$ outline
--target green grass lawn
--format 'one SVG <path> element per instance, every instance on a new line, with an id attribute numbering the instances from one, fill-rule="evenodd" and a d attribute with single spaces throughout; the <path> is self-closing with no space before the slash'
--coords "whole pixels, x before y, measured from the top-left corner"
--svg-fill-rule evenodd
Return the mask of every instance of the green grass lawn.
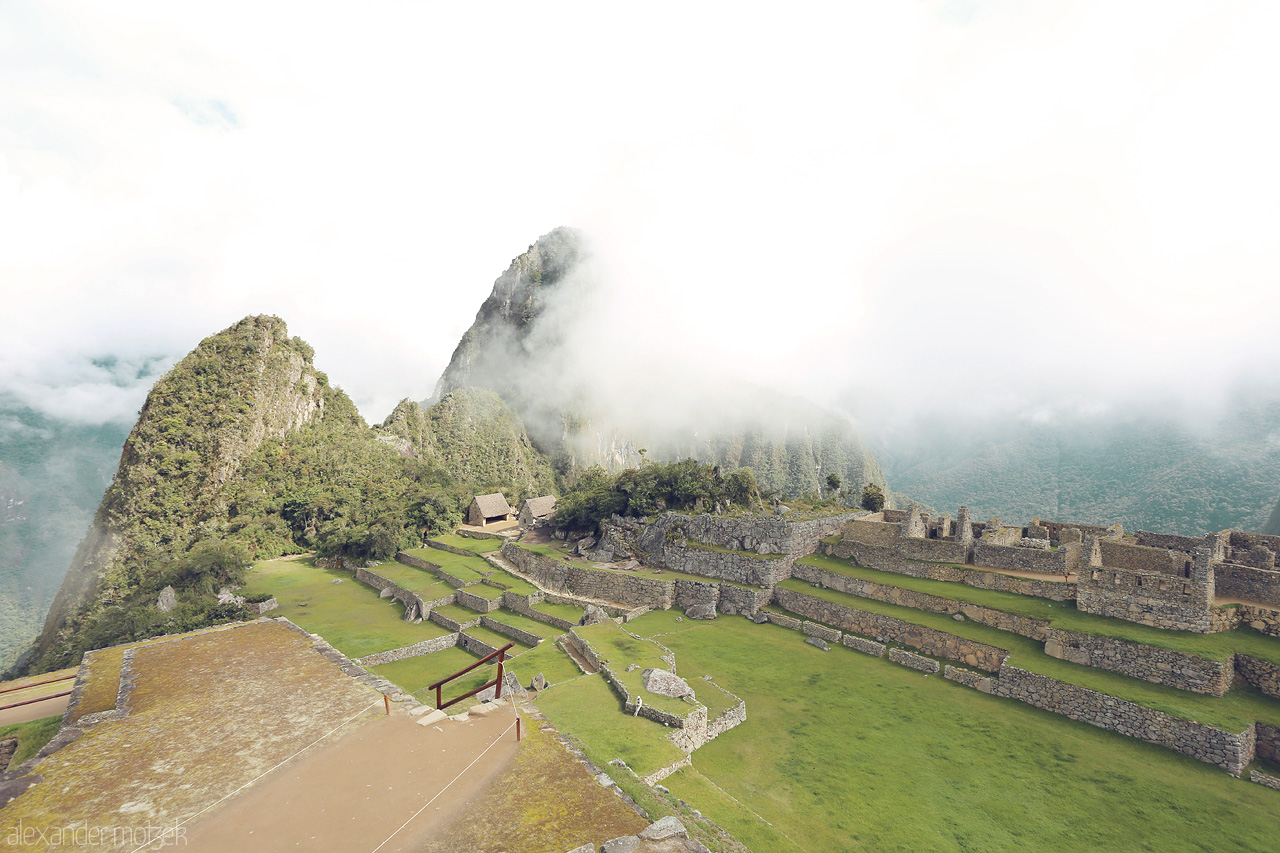
<path id="1" fill-rule="evenodd" d="M 495 569 L 480 557 L 455 554 L 451 552 L 431 548 L 407 549 L 406 553 L 441 567 L 445 572 L 463 582 L 477 581 L 494 573 Z"/>
<path id="2" fill-rule="evenodd" d="M 425 602 L 445 597 L 454 593 L 454 588 L 429 571 L 394 561 L 387 561 L 368 570 L 396 584 L 402 588 L 419 595 Z"/>
<path id="3" fill-rule="evenodd" d="M 538 646 L 523 653 L 513 660 L 509 668 L 516 674 L 521 684 L 528 688 L 534 676 L 541 672 L 550 684 L 557 690 L 564 684 L 584 676 L 576 664 L 556 643 L 553 639 L 549 639 Z"/>
<path id="4" fill-rule="evenodd" d="M 615 622 L 609 620 L 597 624 L 575 629 L 579 636 L 587 642 L 596 653 L 597 658 L 607 662 L 614 675 L 626 686 L 629 694 L 642 696 L 646 704 L 675 715 L 684 716 L 696 707 L 681 700 L 650 693 L 643 688 L 643 671 L 650 668 L 670 670 L 670 666 L 662 657 L 664 650 L 649 639 L 638 640 L 627 633 Z M 703 684 L 690 682 L 691 687 L 696 693 Z M 637 668 L 627 673 L 626 668 L 633 663 Z M 706 685 L 708 691 L 715 690 Z"/>
<path id="5" fill-rule="evenodd" d="M 402 647 L 449 633 L 441 627 L 426 621 L 416 624 L 403 621 L 404 606 L 393 598 L 381 599 L 377 590 L 355 580 L 351 572 L 314 567 L 310 558 L 289 558 L 258 563 L 248 574 L 241 594 L 265 593 L 276 597 L 279 607 L 269 615 L 286 617 L 306 630 L 320 635 L 340 651 L 353 658 Z"/>
<path id="6" fill-rule="evenodd" d="M 693 754 L 694 772 L 682 771 L 663 783 L 756 850 L 994 850 L 1043 851 L 1144 850 L 1274 850 L 1280 795 L 1173 752 L 897 666 L 841 647 L 825 653 L 802 643 L 795 632 L 742 619 L 673 624 L 654 613 L 632 623 L 638 634 L 654 629 L 675 653 L 682 672 L 706 672 L 747 701 L 747 721 Z M 557 706 L 557 726 L 581 738 L 592 755 L 606 760 L 623 747 L 619 732 L 588 703 L 572 705 L 565 696 Z"/>
<path id="7" fill-rule="evenodd" d="M 567 620 L 576 624 L 583 616 L 584 612 L 583 608 L 574 605 L 554 603 L 548 601 L 544 601 L 531 608 L 535 611 Z"/>
<path id="8" fill-rule="evenodd" d="M 53 738 L 59 730 L 63 718 L 61 714 L 36 720 L 0 726 L 0 741 L 13 737 L 18 737 L 18 746 L 10 761 L 9 768 L 14 770 L 31 758 Z"/>
<path id="9" fill-rule="evenodd" d="M 958 622 L 943 614 L 922 611 L 863 598 L 824 588 L 815 588 L 805 582 L 790 578 L 778 586 L 858 609 L 890 616 L 1008 650 L 1011 665 L 1131 701 L 1185 719 L 1194 720 L 1237 732 L 1256 720 L 1280 726 L 1280 701 L 1268 698 L 1252 688 L 1237 685 L 1222 697 L 1213 697 L 1179 690 L 1107 671 L 1068 662 L 1046 655 L 1040 642 L 971 621 Z"/>
<path id="10" fill-rule="evenodd" d="M 1204 634 L 1167 630 L 1083 612 L 1077 609 L 1073 602 L 1059 602 L 1007 592 L 979 589 L 960 583 L 919 578 L 857 566 L 848 561 L 820 555 L 811 555 L 798 561 L 833 573 L 991 608 L 1009 613 L 1050 622 L 1055 628 L 1110 637 L 1196 655 L 1215 661 L 1225 661 L 1236 651 L 1280 665 L 1280 638 L 1268 637 L 1246 627 L 1227 632 Z"/>
<path id="11" fill-rule="evenodd" d="M 506 586 L 513 592 L 520 595 L 528 595 L 537 592 L 538 588 L 533 584 L 522 578 L 517 577 L 509 572 L 499 569 L 494 574 L 491 579 Z"/>
<path id="12" fill-rule="evenodd" d="M 623 713 L 621 700 L 600 675 L 579 678 L 551 689 L 538 698 L 537 705 L 555 725 L 569 731 L 586 745 L 592 760 L 612 775 L 626 773 L 622 770 L 608 767 L 606 762 L 619 757 L 641 776 L 646 775 L 682 758 L 684 753 L 664 738 L 671 730 L 646 718 Z"/>
<path id="13" fill-rule="evenodd" d="M 425 704 L 434 704 L 434 691 L 428 691 L 422 688 L 438 680 L 477 662 L 481 658 L 458 647 L 454 647 L 431 654 L 419 656 L 374 667 L 372 671 L 393 682 Z M 496 661 L 478 668 L 448 684 L 442 690 L 442 699 L 446 702 L 455 697 L 465 693 L 496 677 Z M 457 713 L 461 706 L 450 709 L 451 713 Z"/>
<path id="14" fill-rule="evenodd" d="M 455 604 L 432 608 L 432 612 L 440 614 L 459 623 L 465 623 L 476 619 L 481 615 L 476 611 L 472 610 L 461 605 Z"/>
<path id="15" fill-rule="evenodd" d="M 449 534 L 433 537 L 433 541 L 470 551 L 477 554 L 484 554 L 500 550 L 504 540 L 487 538 L 481 539 L 461 536 L 454 534 Z"/>

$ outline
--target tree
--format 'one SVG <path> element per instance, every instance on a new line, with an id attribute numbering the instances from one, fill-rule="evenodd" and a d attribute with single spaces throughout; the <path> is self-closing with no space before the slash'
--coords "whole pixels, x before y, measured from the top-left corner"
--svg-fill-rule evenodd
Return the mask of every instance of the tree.
<path id="1" fill-rule="evenodd" d="M 827 475 L 825 482 L 828 489 L 833 493 L 838 491 L 842 485 L 842 481 L 839 475 L 834 472 L 832 472 Z"/>
<path id="2" fill-rule="evenodd" d="M 873 512 L 878 512 L 884 509 L 885 501 L 885 497 L 880 487 L 873 483 L 869 483 L 863 490 L 861 500 L 861 507 L 866 510 Z"/>

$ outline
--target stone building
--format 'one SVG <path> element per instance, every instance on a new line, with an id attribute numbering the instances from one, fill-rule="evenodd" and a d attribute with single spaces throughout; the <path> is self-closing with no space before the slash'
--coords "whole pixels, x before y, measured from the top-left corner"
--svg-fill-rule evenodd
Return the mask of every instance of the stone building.
<path id="1" fill-rule="evenodd" d="M 518 515 L 518 521 L 521 527 L 531 527 L 549 520 L 555 510 L 556 498 L 553 494 L 527 499 L 522 503 Z"/>
<path id="2" fill-rule="evenodd" d="M 511 520 L 514 512 L 502 493 L 494 493 L 474 497 L 468 509 L 466 520 L 467 524 L 479 527 Z"/>

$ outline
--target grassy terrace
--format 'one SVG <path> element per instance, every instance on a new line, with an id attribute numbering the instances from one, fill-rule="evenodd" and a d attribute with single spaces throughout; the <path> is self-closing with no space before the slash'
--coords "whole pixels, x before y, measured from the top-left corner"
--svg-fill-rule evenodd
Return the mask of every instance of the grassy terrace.
<path id="1" fill-rule="evenodd" d="M 10 761 L 9 767 L 14 770 L 31 758 L 55 736 L 61 727 L 62 715 L 56 715 L 32 721 L 0 726 L 0 740 L 16 737 L 18 741 L 18 746 Z"/>
<path id="2" fill-rule="evenodd" d="M 557 646 L 554 639 L 550 639 L 535 648 L 523 653 L 512 661 L 509 668 L 516 674 L 522 684 L 528 687 L 533 677 L 541 672 L 550 685 L 560 685 L 583 677 L 583 673 L 565 651 Z"/>
<path id="3" fill-rule="evenodd" d="M 455 554 L 451 552 L 430 548 L 407 549 L 405 553 L 415 556 L 441 567 L 450 575 L 464 582 L 477 581 L 493 574 L 494 570 L 483 558 Z"/>
<path id="4" fill-rule="evenodd" d="M 611 619 L 597 624 L 576 629 L 579 636 L 586 640 L 601 660 L 606 661 L 616 677 L 625 684 L 630 694 L 643 696 L 645 704 L 666 712 L 682 716 L 690 712 L 694 706 L 680 700 L 649 693 L 644 690 L 642 672 L 649 668 L 670 669 L 670 664 L 663 660 L 663 649 L 648 639 L 637 640 Z M 638 667 L 627 673 L 626 668 L 633 663 Z M 691 684 L 696 693 L 699 685 Z"/>
<path id="5" fill-rule="evenodd" d="M 498 570 L 491 576 L 491 580 L 509 587 L 512 592 L 521 595 L 526 595 L 538 592 L 538 588 L 535 585 L 504 570 Z M 478 586 L 486 586 L 482 584 Z"/>
<path id="6" fill-rule="evenodd" d="M 599 765 L 608 769 L 611 775 L 623 776 L 626 772 L 607 767 L 607 761 L 620 757 L 640 775 L 646 775 L 682 758 L 684 753 L 664 738 L 669 729 L 645 718 L 622 713 L 620 700 L 603 678 L 597 675 L 577 679 L 549 690 L 537 700 L 538 706 L 553 723 L 589 745 L 589 753 Z"/>
<path id="7" fill-rule="evenodd" d="M 498 550 L 502 547 L 503 541 L 498 539 L 479 539 L 451 534 L 434 537 L 431 541 L 470 551 L 477 554 L 483 554 Z"/>
<path id="8" fill-rule="evenodd" d="M 836 574 L 986 607 L 1015 615 L 1047 621 L 1055 628 L 1114 638 L 1196 655 L 1210 660 L 1225 661 L 1236 651 L 1280 665 L 1280 638 L 1269 637 L 1247 628 L 1214 634 L 1199 634 L 1161 629 L 1079 611 L 1072 602 L 1058 602 L 1012 593 L 974 588 L 961 583 L 918 578 L 859 566 L 848 561 L 820 555 L 811 555 L 798 561 Z"/>
<path id="9" fill-rule="evenodd" d="M 630 624 L 639 634 L 653 631 L 676 653 L 681 672 L 708 673 L 748 702 L 748 720 L 693 754 L 693 770 L 682 770 L 662 784 L 725 827 L 750 849 L 792 853 L 815 850 L 1046 851 L 1143 850 L 1274 850 L 1280 795 L 1177 753 L 977 691 L 839 647 L 824 653 L 804 644 L 794 632 L 737 618 L 672 624 L 668 614 L 653 613 Z M 580 736 L 595 761 L 606 761 L 627 747 L 599 739 L 564 714 L 555 721 L 560 728 Z"/>
<path id="10" fill-rule="evenodd" d="M 575 623 L 582 619 L 584 613 L 584 609 L 575 605 L 554 603 L 546 600 L 533 607 L 535 611 L 560 618 Z"/>
<path id="11" fill-rule="evenodd" d="M 481 615 L 477 611 L 455 604 L 432 608 L 432 612 L 438 613 L 459 623 L 465 623 L 476 619 Z"/>
<path id="12" fill-rule="evenodd" d="M 567 564 L 580 568 L 598 572 L 604 572 L 663 581 L 675 581 L 679 580 L 706 583 L 719 583 L 746 589 L 752 589 L 752 587 L 723 580 L 666 569 L 654 568 L 642 565 L 632 570 L 611 569 L 570 558 Z M 562 561 L 568 556 L 566 551 L 549 544 L 528 544 L 520 543 L 519 547 Z M 705 550 L 713 550 L 744 555 L 760 559 L 774 559 L 781 555 L 758 555 L 753 552 L 733 551 L 706 545 Z"/>
<path id="13" fill-rule="evenodd" d="M 486 599 L 493 600 L 500 599 L 503 593 L 503 589 L 483 583 L 469 586 L 465 588 L 467 592 Z"/>
<path id="14" fill-rule="evenodd" d="M 473 655 L 458 647 L 453 647 L 436 653 L 409 658 L 404 660 L 373 667 L 372 671 L 393 682 L 425 704 L 434 704 L 434 691 L 424 690 L 426 686 L 480 660 L 479 656 Z M 496 676 L 496 664 L 479 667 L 466 675 L 446 685 L 442 691 L 442 699 L 446 702 L 483 684 Z M 456 713 L 468 704 L 464 702 L 456 711 L 451 709 L 451 713 Z"/>
<path id="15" fill-rule="evenodd" d="M 520 654 L 529 649 L 529 646 L 511 638 L 481 626 L 465 629 L 464 634 L 474 637 L 498 650 L 510 642 L 516 644 L 508 653 L 508 657 Z"/>
<path id="16" fill-rule="evenodd" d="M 402 588 L 419 595 L 425 602 L 445 597 L 454 593 L 454 588 L 429 571 L 395 561 L 386 561 L 368 570 L 396 584 Z"/>
<path id="17" fill-rule="evenodd" d="M 562 629 L 506 610 L 498 610 L 487 614 L 490 618 L 507 625 L 546 639 L 554 640 L 566 632 Z"/>
<path id="18" fill-rule="evenodd" d="M 1102 670 L 1067 662 L 1045 654 L 1040 643 L 1025 637 L 969 621 L 958 622 L 945 615 L 880 602 L 810 585 L 794 578 L 781 583 L 780 587 L 853 608 L 889 616 L 1008 650 L 1011 665 L 1140 704 L 1184 719 L 1193 720 L 1238 732 L 1255 720 L 1280 726 L 1280 701 L 1270 699 L 1252 688 L 1237 686 L 1220 698 L 1191 693 Z"/>
<path id="19" fill-rule="evenodd" d="M 419 624 L 403 622 L 404 606 L 393 598 L 381 599 L 377 590 L 356 581 L 350 572 L 315 567 L 311 559 L 297 557 L 258 563 L 248 574 L 242 594 L 264 593 L 275 597 L 280 607 L 269 615 L 286 617 L 309 632 L 319 634 L 344 654 L 354 658 L 409 645 L 446 634 L 446 630 L 425 620 Z"/>

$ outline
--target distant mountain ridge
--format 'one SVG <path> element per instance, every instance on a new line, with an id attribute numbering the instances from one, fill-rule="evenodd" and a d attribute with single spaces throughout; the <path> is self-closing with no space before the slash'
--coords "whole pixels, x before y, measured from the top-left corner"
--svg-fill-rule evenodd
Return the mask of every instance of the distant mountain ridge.
<path id="1" fill-rule="evenodd" d="M 1036 517 L 1096 524 L 1122 523 L 1127 528 L 1192 535 L 1231 528 L 1259 532 L 1280 526 L 1280 515 L 1273 512 L 1280 489 L 1280 398 L 1252 396 L 1236 397 L 1208 427 L 1192 428 L 1176 417 L 1152 411 L 1042 423 L 1016 419 L 978 429 L 957 420 L 940 421 L 874 445 L 896 487 L 942 509 L 966 504 L 977 517 L 996 515 L 1011 521 Z"/>

